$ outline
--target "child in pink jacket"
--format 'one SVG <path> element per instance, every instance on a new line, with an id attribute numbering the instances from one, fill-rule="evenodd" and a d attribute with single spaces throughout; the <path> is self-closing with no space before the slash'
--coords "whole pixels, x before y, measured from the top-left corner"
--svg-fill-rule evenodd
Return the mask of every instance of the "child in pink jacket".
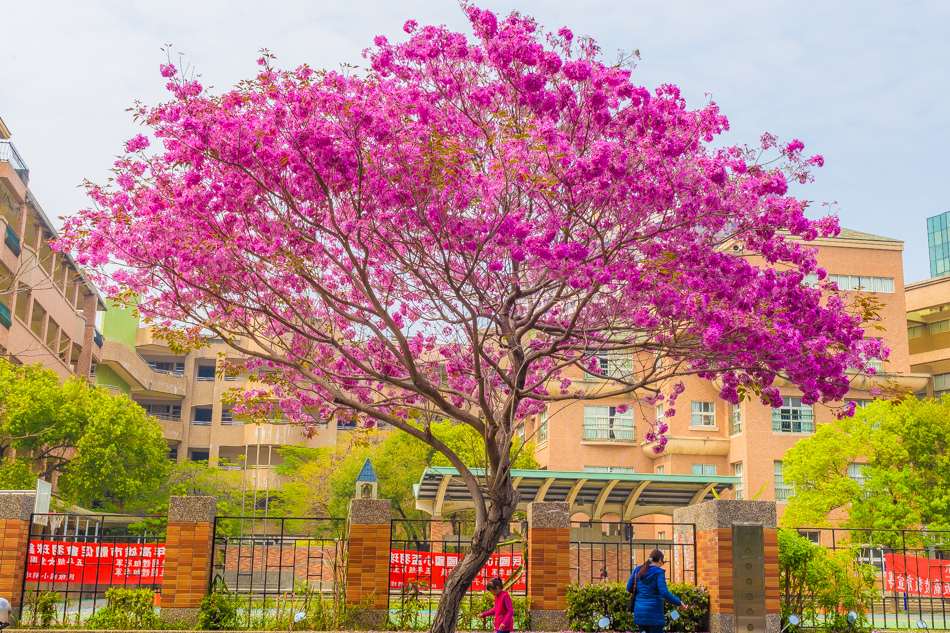
<path id="1" fill-rule="evenodd" d="M 487 584 L 487 589 L 494 597 L 494 608 L 479 615 L 482 619 L 490 615 L 494 615 L 494 629 L 496 633 L 510 633 L 513 628 L 513 604 L 510 595 L 503 588 L 503 583 L 501 579 L 496 577 L 490 580 Z"/>

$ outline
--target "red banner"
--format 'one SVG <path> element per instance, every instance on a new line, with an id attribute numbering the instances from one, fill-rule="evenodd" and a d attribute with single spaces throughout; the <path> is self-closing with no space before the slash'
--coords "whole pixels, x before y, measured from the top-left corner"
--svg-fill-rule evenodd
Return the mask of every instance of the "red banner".
<path id="1" fill-rule="evenodd" d="M 437 553 L 400 550 L 391 550 L 390 569 L 390 589 L 402 589 L 409 583 L 419 584 L 421 588 L 439 590 L 444 588 L 445 579 L 451 571 L 462 560 L 462 554 Z M 519 554 L 507 554 L 497 553 L 492 555 L 472 584 L 472 591 L 484 591 L 486 583 L 492 578 L 497 577 L 507 580 L 523 563 L 523 556 Z M 516 590 L 526 590 L 525 575 L 522 573 L 512 588 Z"/>
<path id="2" fill-rule="evenodd" d="M 916 557 L 899 554 L 885 554 L 885 589 L 894 592 L 935 597 L 950 598 L 950 561 Z"/>
<path id="3" fill-rule="evenodd" d="M 126 544 L 31 540 L 29 544 L 26 574 L 26 581 L 112 584 L 116 585 L 161 584 L 163 575 L 165 543 L 139 544 Z"/>

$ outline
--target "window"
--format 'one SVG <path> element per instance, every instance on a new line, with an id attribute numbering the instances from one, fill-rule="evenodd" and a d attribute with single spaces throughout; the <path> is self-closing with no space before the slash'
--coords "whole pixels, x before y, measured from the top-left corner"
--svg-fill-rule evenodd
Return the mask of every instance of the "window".
<path id="1" fill-rule="evenodd" d="M 803 285 L 814 288 L 818 286 L 818 275 L 815 273 L 805 274 L 803 280 Z"/>
<path id="2" fill-rule="evenodd" d="M 739 404 L 731 406 L 731 434 L 734 435 L 741 433 L 741 409 Z"/>
<path id="3" fill-rule="evenodd" d="M 883 371 L 884 367 L 884 361 L 880 359 L 869 359 L 866 364 L 867 368 L 871 368 L 877 371 Z"/>
<path id="4" fill-rule="evenodd" d="M 93 380 L 96 376 L 97 369 L 97 365 L 96 364 L 92 364 L 90 369 L 89 378 Z"/>
<path id="5" fill-rule="evenodd" d="M 221 416 L 222 420 L 222 424 L 229 425 L 233 424 L 234 418 L 232 410 L 223 410 Z"/>
<path id="6" fill-rule="evenodd" d="M 818 531 L 798 530 L 798 534 L 803 537 L 810 541 L 813 545 L 820 545 L 820 532 Z"/>
<path id="7" fill-rule="evenodd" d="M 854 463 L 850 463 L 848 466 L 848 477 L 853 481 L 863 488 L 865 483 L 865 477 L 863 472 L 864 464 Z"/>
<path id="8" fill-rule="evenodd" d="M 923 333 L 923 326 L 918 325 L 914 326 L 908 327 L 908 338 L 911 339 L 921 337 Z"/>
<path id="9" fill-rule="evenodd" d="M 584 406 L 584 440 L 605 441 L 634 441 L 634 423 L 633 412 L 629 409 L 623 414 L 618 413 L 615 406 Z"/>
<path id="10" fill-rule="evenodd" d="M 840 290 L 845 291 L 857 291 L 889 293 L 894 293 L 894 278 L 888 278 L 840 275 L 828 275 L 829 281 L 835 282 Z"/>
<path id="11" fill-rule="evenodd" d="M 664 416 L 664 404 L 658 404 L 655 409 L 656 421 L 659 422 L 663 420 Z"/>
<path id="12" fill-rule="evenodd" d="M 735 485 L 733 492 L 734 499 L 740 500 L 744 498 L 743 462 L 738 462 L 733 464 L 733 476 L 738 477 L 739 481 Z"/>
<path id="13" fill-rule="evenodd" d="M 865 399 L 850 399 L 849 402 L 854 402 L 857 408 L 864 408 L 873 402 L 873 400 Z"/>
<path id="14" fill-rule="evenodd" d="M 199 365 L 197 368 L 197 381 L 214 381 L 215 377 L 215 367 L 212 365 Z"/>
<path id="15" fill-rule="evenodd" d="M 173 419 L 178 420 L 181 418 L 181 413 L 182 409 L 181 405 L 172 405 L 171 410 L 171 415 Z"/>
<path id="16" fill-rule="evenodd" d="M 945 332 L 950 331 L 950 320 L 942 320 L 930 324 L 929 328 L 929 332 L 931 335 Z"/>
<path id="17" fill-rule="evenodd" d="M 597 473 L 608 473 L 631 474 L 636 472 L 635 468 L 631 467 L 621 467 L 599 466 L 584 466 L 584 472 Z"/>
<path id="18" fill-rule="evenodd" d="M 692 464 L 692 474 L 699 476 L 715 476 L 717 473 L 716 464 Z"/>
<path id="19" fill-rule="evenodd" d="M 782 407 L 772 410 L 773 432 L 796 433 L 814 433 L 814 426 L 812 406 L 801 403 L 801 398 L 793 397 L 785 397 Z"/>
<path id="20" fill-rule="evenodd" d="M 658 531 L 657 535 L 657 539 L 660 540 L 666 540 L 666 531 Z"/>
<path id="21" fill-rule="evenodd" d="M 691 426 L 707 426 L 705 427 L 715 426 L 715 402 L 701 402 L 693 401 L 691 404 Z"/>
<path id="22" fill-rule="evenodd" d="M 599 352 L 591 352 L 594 356 L 596 363 L 596 372 L 587 371 L 587 375 L 619 378 L 631 377 L 633 371 L 633 367 L 632 356 L 626 352 L 612 351 L 603 351 Z"/>
<path id="23" fill-rule="evenodd" d="M 210 426 L 212 421 L 212 410 L 209 406 L 208 408 L 194 408 L 192 423 L 196 425 L 206 426 Z"/>
<path id="24" fill-rule="evenodd" d="M 935 392 L 941 392 L 950 389 L 950 373 L 940 374 L 934 375 L 934 388 Z"/>
<path id="25" fill-rule="evenodd" d="M 168 459 L 173 461 L 177 461 L 178 457 L 178 451 L 177 447 L 173 448 L 170 448 L 167 455 Z"/>
<path id="26" fill-rule="evenodd" d="M 191 461 L 208 461 L 210 456 L 210 451 L 192 450 L 190 458 Z"/>
<path id="27" fill-rule="evenodd" d="M 661 465 L 656 467 L 656 474 L 663 475 L 665 472 L 665 466 Z"/>
<path id="28" fill-rule="evenodd" d="M 784 482 L 783 469 L 783 462 L 776 460 L 774 464 L 775 496 L 775 501 L 785 502 L 795 495 L 792 487 Z"/>
<path id="29" fill-rule="evenodd" d="M 540 413 L 539 420 L 539 426 L 537 431 L 538 443 L 543 444 L 547 442 L 548 438 L 547 410 L 546 409 Z"/>
<path id="30" fill-rule="evenodd" d="M 523 444 L 525 440 L 525 424 L 523 423 L 516 428 L 516 435 Z"/>

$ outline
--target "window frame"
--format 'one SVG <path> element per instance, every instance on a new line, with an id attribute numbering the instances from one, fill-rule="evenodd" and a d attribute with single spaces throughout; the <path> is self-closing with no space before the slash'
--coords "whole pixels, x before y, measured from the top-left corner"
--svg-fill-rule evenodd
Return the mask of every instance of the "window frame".
<path id="1" fill-rule="evenodd" d="M 690 427 L 709 428 L 716 427 L 716 405 L 715 401 L 691 401 L 690 414 L 691 412 Z M 706 419 L 711 420 L 711 423 L 702 422 L 698 424 L 696 422 L 698 416 L 701 420 Z M 699 411 L 696 410 L 696 405 L 700 405 L 703 410 Z M 707 405 L 712 408 L 709 410 L 705 410 Z"/>

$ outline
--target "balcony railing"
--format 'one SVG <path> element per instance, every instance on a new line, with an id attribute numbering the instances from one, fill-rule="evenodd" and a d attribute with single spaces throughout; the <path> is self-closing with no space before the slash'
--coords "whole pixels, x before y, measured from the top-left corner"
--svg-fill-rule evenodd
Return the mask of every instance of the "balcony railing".
<path id="1" fill-rule="evenodd" d="M 100 348 L 102 347 L 104 342 L 103 337 L 100 331 L 96 328 L 94 331 L 94 341 L 96 345 Z"/>
<path id="2" fill-rule="evenodd" d="M 29 170 L 27 166 L 11 141 L 5 139 L 0 141 L 0 161 L 9 162 L 25 185 L 28 184 L 29 176 Z"/>
<path id="3" fill-rule="evenodd" d="M 8 329 L 12 326 L 12 319 L 11 314 L 8 308 L 2 303 L 0 303 L 0 325 Z"/>
<path id="4" fill-rule="evenodd" d="M 585 423 L 583 437 L 584 440 L 593 441 L 606 441 L 633 442 L 635 439 L 635 431 L 633 425 L 618 422 L 614 424 L 592 423 Z"/>
<path id="5" fill-rule="evenodd" d="M 212 425 L 212 421 L 208 420 L 192 420 L 191 423 L 192 425 L 201 426 L 210 426 Z"/>
<path id="6" fill-rule="evenodd" d="M 174 415 L 166 413 L 148 413 L 149 416 L 157 419 L 162 420 L 176 422 L 182 421 L 180 415 Z"/>
<path id="7" fill-rule="evenodd" d="M 19 258 L 21 251 L 20 240 L 11 226 L 7 225 L 5 233 L 4 242 L 11 251 Z"/>

